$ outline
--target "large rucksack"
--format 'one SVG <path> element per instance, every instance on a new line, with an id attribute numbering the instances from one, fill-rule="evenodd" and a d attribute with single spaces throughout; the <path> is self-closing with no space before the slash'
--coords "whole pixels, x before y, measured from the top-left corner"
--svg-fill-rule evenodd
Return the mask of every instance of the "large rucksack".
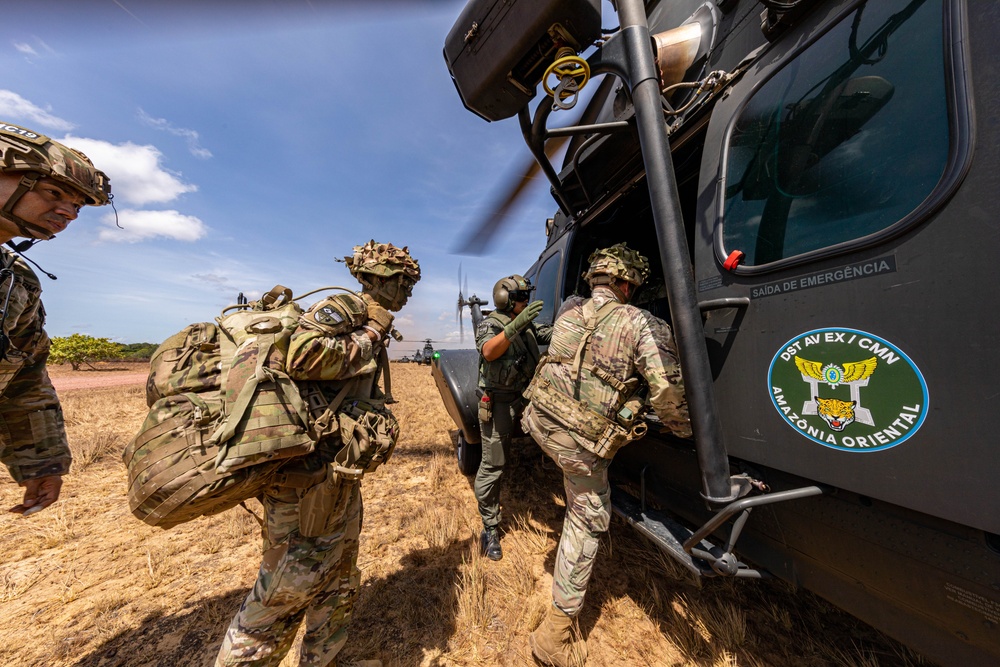
<path id="1" fill-rule="evenodd" d="M 309 410 L 297 387 L 284 370 L 289 341 L 302 312 L 287 288 L 277 286 L 256 303 L 226 308 L 215 324 L 197 322 L 167 339 L 153 354 L 146 392 L 150 410 L 141 429 L 122 454 L 128 473 L 128 499 L 132 513 L 147 524 L 167 528 L 201 516 L 219 513 L 261 493 L 277 469 L 290 458 L 312 453 L 318 434 L 311 430 Z M 363 323 L 365 312 L 347 312 L 348 316 Z"/>

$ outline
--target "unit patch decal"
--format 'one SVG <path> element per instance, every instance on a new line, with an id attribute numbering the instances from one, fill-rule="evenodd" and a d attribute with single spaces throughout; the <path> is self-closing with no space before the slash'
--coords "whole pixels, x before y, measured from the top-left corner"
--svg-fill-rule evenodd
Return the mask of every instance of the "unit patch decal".
<path id="1" fill-rule="evenodd" d="M 770 365 L 768 379 L 772 403 L 784 420 L 804 437 L 825 446 L 845 451 L 870 452 L 888 449 L 909 439 L 922 425 L 928 410 L 928 390 L 921 372 L 905 353 L 893 344 L 873 334 L 847 328 L 826 328 L 803 333 L 790 340 L 775 355 Z"/>

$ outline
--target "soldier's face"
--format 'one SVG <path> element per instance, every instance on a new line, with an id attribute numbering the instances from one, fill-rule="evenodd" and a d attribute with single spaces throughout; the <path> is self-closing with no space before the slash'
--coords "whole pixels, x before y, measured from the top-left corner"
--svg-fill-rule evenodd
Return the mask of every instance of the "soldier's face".
<path id="1" fill-rule="evenodd" d="M 385 308 L 391 311 L 398 311 L 404 306 L 412 292 L 414 284 L 412 281 L 400 274 L 387 279 L 383 279 L 380 285 L 373 291 L 372 296 Z"/>
<path id="2" fill-rule="evenodd" d="M 530 301 L 530 291 L 526 290 L 517 290 L 509 292 L 509 298 L 513 304 L 512 313 L 516 315 L 522 312 Z"/>
<path id="3" fill-rule="evenodd" d="M 35 238 L 49 238 L 62 231 L 75 219 L 86 200 L 80 193 L 51 179 L 45 178 L 39 180 L 33 189 L 22 196 L 13 208 L 13 214 L 38 227 L 38 230 L 31 230 L 31 236 Z M 1 174 L 0 179 L 0 206 L 6 203 L 9 197 L 16 189 L 21 177 L 16 174 Z M 3 232 L 11 237 L 23 234 L 12 221 L 0 219 Z"/>

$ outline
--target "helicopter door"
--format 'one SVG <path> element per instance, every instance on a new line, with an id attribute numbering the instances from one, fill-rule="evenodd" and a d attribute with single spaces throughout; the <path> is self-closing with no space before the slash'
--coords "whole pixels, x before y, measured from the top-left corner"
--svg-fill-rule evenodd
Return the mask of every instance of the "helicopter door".
<path id="1" fill-rule="evenodd" d="M 972 87 L 967 73 L 991 69 L 991 37 L 1000 27 L 996 10 L 967 26 L 961 1 L 871 0 L 824 4 L 766 53 L 713 109 L 702 162 L 695 270 L 725 441 L 730 455 L 993 533 L 1000 533 L 1000 487 L 994 483 L 995 435 L 988 417 L 995 413 L 997 356 L 994 333 L 1000 326 L 992 272 L 997 236 L 994 210 L 1000 157 L 995 104 L 980 104 L 977 132 L 973 133 L 971 90 L 994 90 L 988 81 Z M 968 61 L 982 50 L 982 68 Z M 979 168 L 969 173 L 974 148 Z"/>

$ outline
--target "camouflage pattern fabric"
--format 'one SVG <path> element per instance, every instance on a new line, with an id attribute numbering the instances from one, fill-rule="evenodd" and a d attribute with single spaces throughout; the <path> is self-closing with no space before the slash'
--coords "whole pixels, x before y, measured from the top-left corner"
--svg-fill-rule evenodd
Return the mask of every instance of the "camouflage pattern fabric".
<path id="1" fill-rule="evenodd" d="M 584 360 L 622 381 L 640 374 L 649 385 L 649 401 L 662 423 L 679 437 L 691 437 L 691 430 L 681 371 L 671 330 L 664 321 L 637 307 L 625 304 L 616 309 L 601 322 L 590 339 Z M 550 382 L 555 390 L 581 401 L 586 407 L 603 416 L 610 418 L 619 398 L 616 388 L 583 369 L 578 380 L 573 380 L 571 363 L 548 363 L 539 369 L 539 374 Z M 582 297 L 570 297 L 563 306 L 555 322 L 548 355 L 558 359 L 573 359 L 585 331 Z M 594 288 L 593 301 L 597 308 L 616 298 L 610 289 L 599 286 Z M 582 441 L 578 434 L 571 433 L 578 443 Z"/>
<path id="2" fill-rule="evenodd" d="M 647 258 L 636 251 L 628 248 L 626 244 L 620 243 L 610 247 L 594 251 L 588 258 L 589 269 L 581 275 L 591 286 L 595 286 L 595 280 L 606 282 L 610 278 L 618 278 L 626 281 L 636 286 L 641 285 L 649 277 L 649 266 Z M 598 275 L 605 278 L 598 279 Z"/>
<path id="3" fill-rule="evenodd" d="M 109 202 L 110 186 L 109 179 L 105 173 L 96 169 L 88 157 L 78 150 L 70 148 L 45 136 L 0 120 L 0 172 L 32 172 L 44 175 L 69 186 L 85 195 L 88 205 L 104 205 Z"/>
<path id="4" fill-rule="evenodd" d="M 325 381 L 346 379 L 374 373 L 376 368 L 375 348 L 363 329 L 334 336 L 317 319 L 317 314 L 324 306 L 325 300 L 314 305 L 302 315 L 298 329 L 292 334 L 286 367 L 289 376 L 296 380 L 308 380 Z M 365 303 L 371 298 L 364 294 Z"/>
<path id="5" fill-rule="evenodd" d="M 304 538 L 299 532 L 301 490 L 273 488 L 263 496 L 266 518 L 262 561 L 257 580 L 228 629 L 215 664 L 220 667 L 237 665 L 259 667 L 278 665 L 291 648 L 300 624 L 305 621 L 306 629 L 301 648 L 299 666 L 320 667 L 330 664 L 346 642 L 347 630 L 360 581 L 360 572 L 357 566 L 362 507 L 360 484 L 343 482 L 336 488 L 339 493 L 324 535 Z"/>
<path id="6" fill-rule="evenodd" d="M 40 299 L 41 289 L 38 279 L 27 265 L 19 259 L 14 262 L 13 288 L 3 331 L 11 339 L 6 361 L 0 361 L 0 458 L 16 482 L 51 475 L 64 475 L 69 472 L 71 457 L 58 398 L 45 368 L 51 342 L 44 330 L 45 313 Z M 0 295 L 5 295 L 10 283 L 10 279 L 0 282 Z M 0 250 L 0 257 L 6 264 L 10 258 L 10 253 Z"/>
<path id="7" fill-rule="evenodd" d="M 690 437 L 691 431 L 681 375 L 671 331 L 666 323 L 643 310 L 627 304 L 616 307 L 598 323 L 582 358 L 584 362 L 578 378 L 573 378 L 574 358 L 586 333 L 583 297 L 571 297 L 562 307 L 555 323 L 548 354 L 559 361 L 542 365 L 537 373 L 552 384 L 549 390 L 577 400 L 591 411 L 609 419 L 621 399 L 617 389 L 587 368 L 588 364 L 621 382 L 640 374 L 649 384 L 649 399 L 657 415 L 665 426 L 681 437 Z M 581 609 L 598 547 L 600 534 L 608 530 L 610 519 L 610 490 L 606 473 L 612 459 L 594 454 L 595 444 L 562 424 L 561 415 L 551 415 L 532 402 L 526 410 L 521 422 L 523 428 L 557 464 L 563 472 L 567 508 L 553 575 L 553 603 L 569 616 L 576 616 Z M 597 309 L 617 299 L 610 288 L 595 285 L 592 300 Z"/>
<path id="8" fill-rule="evenodd" d="M 419 263 L 410 256 L 407 246 L 400 248 L 390 243 L 382 244 L 371 240 L 367 243 L 353 248 L 354 256 L 349 256 L 344 259 L 352 275 L 363 284 L 367 284 L 363 274 L 367 274 L 382 277 L 388 277 L 402 273 L 414 283 L 418 282 L 421 277 Z"/>
<path id="9" fill-rule="evenodd" d="M 491 395 L 492 417 L 489 421 L 480 421 L 482 440 L 482 458 L 474 483 L 474 490 L 484 526 L 497 526 L 501 520 L 500 498 L 501 480 L 516 422 L 520 419 L 523 405 L 520 395 L 530 381 L 539 360 L 538 343 L 549 343 L 553 326 L 546 324 L 532 325 L 514 337 L 506 351 L 496 360 L 487 361 L 480 355 L 479 386 Z M 510 321 L 508 314 L 495 311 L 482 320 L 476 331 L 476 344 L 481 355 L 484 344 L 501 333 Z"/>
<path id="10" fill-rule="evenodd" d="M 189 325 L 160 344 L 151 357 L 149 374 L 146 387 L 146 399 L 148 408 L 162 398 L 189 392 L 206 392 L 219 391 L 221 384 L 221 359 L 218 327 L 213 323 L 202 322 Z"/>
<path id="11" fill-rule="evenodd" d="M 570 616 L 577 616 L 581 610 L 597 552 L 601 533 L 607 532 L 610 522 L 610 489 L 607 472 L 611 460 L 600 457 L 577 444 L 567 431 L 557 422 L 530 404 L 524 414 L 522 425 L 543 450 L 563 471 L 567 508 L 554 568 L 552 596 L 554 605 Z"/>
<path id="12" fill-rule="evenodd" d="M 318 499 L 316 486 L 304 489 L 273 488 L 264 495 L 265 520 L 263 558 L 256 583 L 229 628 L 217 659 L 216 666 L 240 665 L 263 666 L 278 665 L 293 643 L 299 624 L 306 624 L 299 665 L 322 666 L 332 663 L 347 639 L 347 627 L 360 582 L 357 559 L 362 507 L 360 483 L 343 481 L 328 484 L 328 477 L 322 491 L 332 495 Z M 312 315 L 317 304 L 304 313 L 290 343 L 285 371 L 296 380 L 316 381 L 327 401 L 349 382 L 349 396 L 368 399 L 382 396 L 377 386 L 375 350 L 363 331 L 330 336 Z M 321 439 L 313 456 L 328 461 L 339 448 L 340 440 Z M 331 506 L 325 525 L 317 529 L 316 507 Z"/>

